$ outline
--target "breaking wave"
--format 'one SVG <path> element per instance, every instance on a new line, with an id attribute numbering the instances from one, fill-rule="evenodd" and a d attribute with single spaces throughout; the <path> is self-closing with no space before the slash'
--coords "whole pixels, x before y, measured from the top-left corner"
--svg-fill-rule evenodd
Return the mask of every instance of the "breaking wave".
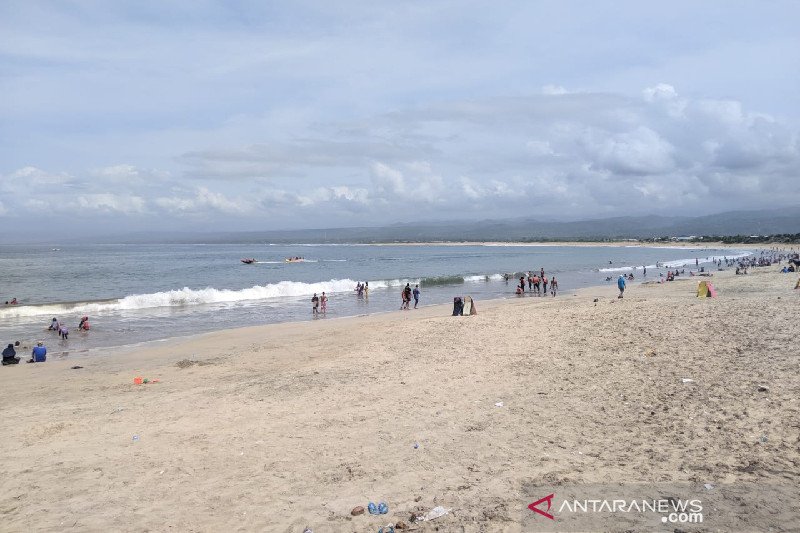
<path id="1" fill-rule="evenodd" d="M 691 266 L 695 266 L 695 259 L 698 259 L 700 264 L 705 264 L 726 259 L 740 259 L 752 255 L 752 252 L 743 252 L 731 255 L 721 255 L 709 256 L 702 258 L 693 258 L 683 259 L 661 262 L 657 265 L 646 265 L 647 269 L 666 268 L 675 268 Z M 642 266 L 625 266 L 623 267 L 614 267 L 597 269 L 600 272 L 626 272 L 642 270 Z"/>
<path id="2" fill-rule="evenodd" d="M 350 279 L 332 279 L 328 281 L 313 283 L 286 281 L 240 289 L 219 289 L 213 288 L 195 289 L 185 288 L 152 293 L 128 295 L 122 298 L 90 301 L 65 302 L 7 307 L 0 309 L 0 319 L 40 316 L 58 316 L 68 314 L 79 314 L 94 315 L 108 312 L 214 304 L 234 304 L 239 302 L 310 296 L 314 293 L 347 293 L 353 291 L 357 282 Z M 403 286 L 407 283 L 425 286 L 460 284 L 471 282 L 497 281 L 504 279 L 500 273 L 491 275 L 447 276 L 382 280 L 369 280 L 370 289 L 386 289 Z"/>

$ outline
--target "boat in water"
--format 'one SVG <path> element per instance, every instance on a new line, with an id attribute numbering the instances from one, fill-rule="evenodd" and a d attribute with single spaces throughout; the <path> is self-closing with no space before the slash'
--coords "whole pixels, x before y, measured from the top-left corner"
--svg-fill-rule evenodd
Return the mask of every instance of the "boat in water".
<path id="1" fill-rule="evenodd" d="M 305 262 L 305 259 L 302 257 L 291 257 L 289 258 L 285 258 L 284 262 L 291 263 Z"/>
<path id="2" fill-rule="evenodd" d="M 252 264 L 256 262 L 257 261 L 253 258 L 245 258 L 241 259 L 241 262 L 245 264 Z"/>

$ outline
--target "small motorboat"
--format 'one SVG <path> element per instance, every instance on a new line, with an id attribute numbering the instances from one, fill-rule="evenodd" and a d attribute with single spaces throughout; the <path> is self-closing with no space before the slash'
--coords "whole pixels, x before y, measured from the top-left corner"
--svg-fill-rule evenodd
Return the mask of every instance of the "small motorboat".
<path id="1" fill-rule="evenodd" d="M 291 257 L 289 258 L 285 258 L 284 262 L 291 263 L 305 262 L 305 259 L 302 257 Z"/>
<path id="2" fill-rule="evenodd" d="M 245 258 L 241 259 L 241 262 L 245 264 L 252 264 L 256 262 L 257 261 L 253 258 Z"/>

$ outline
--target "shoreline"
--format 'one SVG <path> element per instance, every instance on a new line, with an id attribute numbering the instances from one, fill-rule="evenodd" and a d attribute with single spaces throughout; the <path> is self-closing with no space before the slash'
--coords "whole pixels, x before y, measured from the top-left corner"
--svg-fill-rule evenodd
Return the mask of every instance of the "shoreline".
<path id="1" fill-rule="evenodd" d="M 245 333 L 271 327 L 291 327 L 295 325 L 322 323 L 333 321 L 353 321 L 357 319 L 386 316 L 395 313 L 400 313 L 399 309 L 386 309 L 373 312 L 339 316 L 327 316 L 319 318 L 310 318 L 303 320 L 294 320 L 236 327 L 142 341 L 124 345 L 88 348 L 71 353 L 66 356 L 54 353 L 47 361 L 75 361 L 88 357 L 108 357 L 112 355 L 128 354 L 141 350 L 162 346 L 175 346 L 216 335 L 228 335 L 237 332 Z M 510 292 L 507 297 L 474 300 L 477 304 L 495 306 L 508 302 L 526 301 L 530 299 L 534 302 L 578 297 L 590 292 L 594 294 L 599 290 L 606 289 L 617 291 L 615 281 L 560 291 L 556 299 L 551 296 L 533 297 L 527 292 L 522 296 Z M 452 308 L 451 303 L 438 303 L 434 304 L 424 304 L 415 310 L 411 308 L 410 312 L 433 308 L 441 309 L 449 314 Z M 638 278 L 633 282 L 629 282 L 629 287 L 656 284 L 665 278 L 656 278 L 649 280 Z M 685 275 L 675 280 L 680 282 L 695 278 Z M 31 346 L 24 348 L 30 350 Z M 721 272 L 715 272 L 718 276 Z M 611 276 L 616 277 L 616 273 Z"/>

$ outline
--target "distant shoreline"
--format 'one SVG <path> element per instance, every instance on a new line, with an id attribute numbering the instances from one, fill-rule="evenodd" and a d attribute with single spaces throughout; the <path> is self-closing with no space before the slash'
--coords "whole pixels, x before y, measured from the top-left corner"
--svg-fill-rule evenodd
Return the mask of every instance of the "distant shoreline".
<path id="1" fill-rule="evenodd" d="M 541 241 L 533 242 L 476 241 L 453 242 L 449 241 L 433 242 L 397 242 L 375 243 L 361 243 L 367 246 L 476 246 L 499 247 L 505 246 L 530 247 L 562 246 L 567 247 L 631 247 L 654 248 L 688 248 L 695 249 L 716 248 L 720 249 L 727 248 L 733 249 L 744 248 L 761 248 L 771 246 L 778 246 L 786 243 L 760 243 L 751 245 L 744 243 L 724 243 L 716 241 L 704 243 L 692 242 L 647 243 L 630 241 L 562 241 L 545 242 Z"/>

